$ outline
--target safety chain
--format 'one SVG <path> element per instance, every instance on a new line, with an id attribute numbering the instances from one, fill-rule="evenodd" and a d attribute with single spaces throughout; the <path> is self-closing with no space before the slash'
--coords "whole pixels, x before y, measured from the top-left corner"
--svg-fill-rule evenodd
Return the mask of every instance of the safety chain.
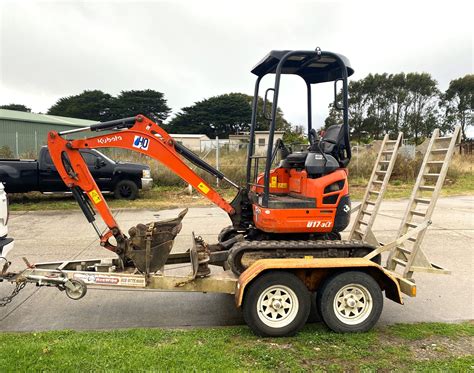
<path id="1" fill-rule="evenodd" d="M 7 296 L 0 298 L 0 307 L 4 307 L 11 302 L 16 295 L 26 286 L 26 281 L 20 281 L 22 282 L 17 282 L 15 288 L 10 296 Z"/>

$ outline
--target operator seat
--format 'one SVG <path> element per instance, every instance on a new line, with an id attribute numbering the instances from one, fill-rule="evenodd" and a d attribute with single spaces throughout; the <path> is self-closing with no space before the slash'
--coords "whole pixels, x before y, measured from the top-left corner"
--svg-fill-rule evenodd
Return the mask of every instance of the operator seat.
<path id="1" fill-rule="evenodd" d="M 307 151 L 290 153 L 282 163 L 281 166 L 287 168 L 294 168 L 300 170 L 306 169 L 309 177 L 316 178 L 327 174 L 335 170 L 346 166 L 348 162 L 344 158 L 344 133 L 342 125 L 333 125 L 328 128 L 321 139 L 318 141 L 316 132 L 313 128 L 310 132 L 310 145 Z"/>

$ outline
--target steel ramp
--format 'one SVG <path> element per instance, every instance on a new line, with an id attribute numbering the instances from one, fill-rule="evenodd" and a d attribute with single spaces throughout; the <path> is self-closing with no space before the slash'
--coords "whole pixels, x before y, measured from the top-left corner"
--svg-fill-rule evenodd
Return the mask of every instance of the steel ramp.
<path id="1" fill-rule="evenodd" d="M 453 136 L 447 137 L 440 137 L 438 128 L 434 131 L 429 144 L 403 218 L 395 242 L 401 238 L 407 237 L 391 249 L 387 262 L 386 268 L 391 271 L 397 271 L 404 279 L 411 279 L 415 271 L 435 273 L 448 273 L 450 272 L 431 263 L 421 248 L 421 243 L 428 227 L 440 193 L 446 177 L 447 172 L 453 156 L 455 147 L 460 135 L 460 127 L 456 127 Z"/>
<path id="2" fill-rule="evenodd" d="M 362 240 L 378 246 L 378 245 L 372 232 L 372 228 L 389 182 L 396 160 L 398 151 L 402 142 L 403 135 L 400 131 L 396 140 L 390 140 L 388 133 L 384 138 L 375 163 L 371 176 L 362 201 L 359 207 L 357 215 L 349 236 L 349 240 Z"/>

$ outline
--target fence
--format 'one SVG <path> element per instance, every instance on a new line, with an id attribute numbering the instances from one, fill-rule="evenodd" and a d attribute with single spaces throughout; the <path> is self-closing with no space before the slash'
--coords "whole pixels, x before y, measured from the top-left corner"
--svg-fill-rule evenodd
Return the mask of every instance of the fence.
<path id="1" fill-rule="evenodd" d="M 244 185 L 247 171 L 247 161 L 248 143 L 241 142 L 224 139 L 214 139 L 204 142 L 200 149 L 192 149 L 198 156 L 222 172 L 231 180 L 239 184 Z M 158 185 L 167 186 L 186 185 L 178 176 L 154 160 L 144 155 L 127 150 L 114 148 L 105 148 L 100 151 L 113 159 L 127 162 L 134 162 L 149 165 L 153 178 Z M 377 142 L 367 145 L 353 145 L 353 158 L 349 165 L 349 173 L 351 178 L 365 179 L 369 177 L 378 152 Z M 12 149 L 0 146 L 0 158 L 11 158 L 15 157 L 36 158 L 38 151 L 45 142 L 46 138 L 36 134 L 27 141 L 18 134 L 18 140 Z M 397 162 L 393 175 L 400 180 L 412 180 L 419 165 L 419 157 L 415 156 L 415 148 L 409 144 L 404 144 L 399 156 L 407 160 L 403 162 Z M 200 170 L 194 165 L 188 162 L 189 166 L 194 169 L 211 185 L 225 187 L 226 183 L 219 184 L 219 180 Z M 462 145 L 460 151 L 466 159 L 470 159 L 465 152 L 472 152 L 472 141 Z M 293 147 L 293 151 L 304 151 L 308 145 L 301 144 Z M 30 144 L 27 152 L 21 153 L 22 144 Z M 263 171 L 264 163 L 262 160 L 259 164 L 259 172 Z M 279 162 L 278 156 L 275 165 Z"/>
<path id="2" fill-rule="evenodd" d="M 470 139 L 463 141 L 459 146 L 459 154 L 470 155 L 474 154 L 473 153 L 474 144 L 474 140 Z"/>
<path id="3" fill-rule="evenodd" d="M 40 131 L 35 131 L 28 136 L 25 136 L 16 131 L 14 133 L 2 134 L 2 138 L 0 142 L 0 157 L 8 157 L 6 158 L 14 157 L 19 158 L 20 156 L 30 158 L 34 158 L 38 154 L 39 150 L 46 142 L 46 136 L 41 136 L 44 134 Z"/>

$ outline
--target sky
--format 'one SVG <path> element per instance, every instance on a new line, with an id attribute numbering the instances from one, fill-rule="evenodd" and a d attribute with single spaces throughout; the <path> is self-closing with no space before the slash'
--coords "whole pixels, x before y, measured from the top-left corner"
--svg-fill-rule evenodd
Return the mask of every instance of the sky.
<path id="1" fill-rule="evenodd" d="M 272 49 L 311 49 L 318 48 L 347 55 L 355 72 L 351 79 L 360 79 L 371 73 L 428 72 L 438 81 L 440 90 L 445 90 L 451 80 L 473 72 L 473 1 L 331 1 L 193 1 L 0 1 L 0 104 L 20 103 L 32 108 L 33 112 L 45 112 L 61 97 L 77 94 L 85 90 L 98 89 L 116 96 L 122 90 L 151 89 L 163 92 L 174 114 L 184 107 L 211 96 L 233 92 L 252 94 L 255 78 L 249 70 Z M 300 78 L 287 76 L 282 79 L 279 104 L 288 120 L 295 125 L 306 125 L 305 86 Z M 332 84 L 328 83 L 314 87 L 313 123 L 317 128 L 323 124 L 333 93 Z M 262 89 L 273 85 L 272 76 L 263 80 Z"/>

